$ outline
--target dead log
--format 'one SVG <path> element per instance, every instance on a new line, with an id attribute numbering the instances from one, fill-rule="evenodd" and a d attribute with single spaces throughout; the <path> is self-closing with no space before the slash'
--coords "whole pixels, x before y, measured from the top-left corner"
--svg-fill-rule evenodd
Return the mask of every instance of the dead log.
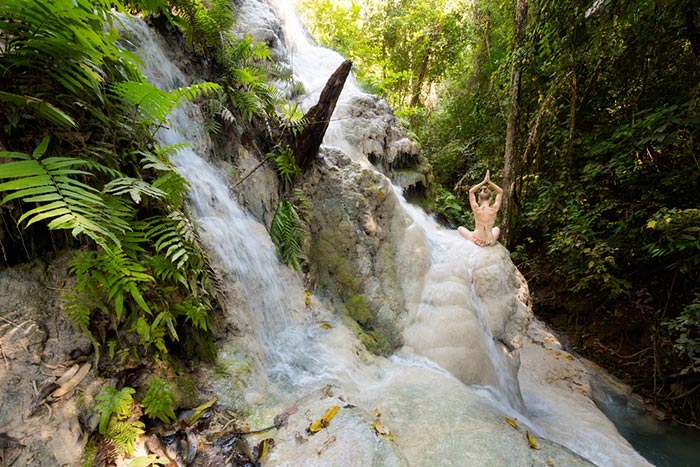
<path id="1" fill-rule="evenodd" d="M 291 145 L 296 163 L 304 172 L 316 157 L 338 100 L 353 64 L 350 60 L 345 60 L 330 77 L 320 95 L 318 102 L 305 114 L 306 124 L 302 132 L 298 136 L 293 137 Z"/>

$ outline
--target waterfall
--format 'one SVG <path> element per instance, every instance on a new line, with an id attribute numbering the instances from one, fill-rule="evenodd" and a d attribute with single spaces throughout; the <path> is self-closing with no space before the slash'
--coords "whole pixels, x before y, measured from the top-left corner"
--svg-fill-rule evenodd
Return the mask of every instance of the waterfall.
<path id="1" fill-rule="evenodd" d="M 330 404 L 344 405 L 332 423 L 335 442 L 321 457 L 318 451 L 321 435 L 306 442 L 295 442 L 292 429 L 304 431 L 309 422 L 302 416 L 290 418 L 288 432 L 279 438 L 270 460 L 273 465 L 324 465 L 345 466 L 368 465 L 523 465 L 551 459 L 557 465 L 586 465 L 581 460 L 550 442 L 545 455 L 530 449 L 522 435 L 503 422 L 504 414 L 517 419 L 534 434 L 556 432 L 561 423 L 550 407 L 538 406 L 536 412 L 527 412 L 523 404 L 507 346 L 495 340 L 486 311 L 493 306 L 482 302 L 480 287 L 500 287 L 499 283 L 469 265 L 485 254 L 493 254 L 465 242 L 455 232 L 442 229 L 423 213 L 402 201 L 402 206 L 429 243 L 433 279 L 427 279 L 414 319 L 437 317 L 444 309 L 435 306 L 443 291 L 455 284 L 460 296 L 456 309 L 473 317 L 478 325 L 471 335 L 480 337 L 464 344 L 484 347 L 488 362 L 471 362 L 464 356 L 449 355 L 448 364 L 484 364 L 485 384 L 468 386 L 437 361 L 411 351 L 410 346 L 388 359 L 366 354 L 354 333 L 337 316 L 317 303 L 314 317 L 305 311 L 304 288 L 301 279 L 278 261 L 266 229 L 237 204 L 226 174 L 198 154 L 206 144 L 207 136 L 196 108 L 185 104 L 171 114 L 171 127 L 158 130 L 157 136 L 162 145 L 188 141 L 194 145 L 172 158 L 179 172 L 189 181 L 193 215 L 204 243 L 224 282 L 236 287 L 232 294 L 240 296 L 241 309 L 227 310 L 241 320 L 248 321 L 255 337 L 249 347 L 261 350 L 261 372 L 268 383 L 265 404 L 256 405 L 261 420 L 291 406 L 318 416 Z M 157 86 L 167 89 L 188 84 L 188 80 L 167 57 L 165 44 L 139 19 L 122 19 L 133 48 L 144 62 L 144 74 Z M 587 425 L 556 441 L 602 465 L 645 465 L 614 430 L 600 433 Z M 336 57 L 331 53 L 296 40 L 296 51 L 306 51 L 293 58 L 295 74 L 312 93 L 334 68 L 320 70 L 315 57 Z M 335 126 L 325 142 L 350 152 L 352 158 L 371 168 L 364 156 L 349 146 Z M 381 441 L 369 427 L 378 416 L 400 442 Z M 589 442 L 601 433 L 611 441 L 600 451 Z M 286 22 L 298 21 L 284 1 L 277 3 L 287 13 Z M 551 426 L 546 431 L 538 427 L 539 418 Z M 568 411 L 565 400 L 555 410 Z M 351 83 L 349 94 L 360 91 Z"/>

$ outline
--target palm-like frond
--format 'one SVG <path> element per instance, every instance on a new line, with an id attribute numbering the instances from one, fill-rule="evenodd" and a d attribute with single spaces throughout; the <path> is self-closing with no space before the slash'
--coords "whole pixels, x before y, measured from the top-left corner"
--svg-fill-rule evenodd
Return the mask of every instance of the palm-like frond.
<path id="1" fill-rule="evenodd" d="M 306 226 L 294 205 L 290 200 L 286 199 L 280 202 L 273 218 L 270 229 L 270 236 L 277 249 L 279 255 L 284 263 L 298 270 L 301 270 L 301 263 L 305 258 L 303 251 L 303 244 L 306 237 Z"/>
<path id="2" fill-rule="evenodd" d="M 164 91 L 149 83 L 145 82 L 126 81 L 111 86 L 111 92 L 120 100 L 132 105 L 141 115 L 148 125 L 160 125 L 165 122 L 169 113 L 183 101 L 191 101 L 203 94 L 215 92 L 221 88 L 218 84 L 206 82 L 194 84 L 189 86 L 171 91 Z"/>
<path id="3" fill-rule="evenodd" d="M 67 157 L 43 157 L 48 147 L 50 139 L 46 136 L 31 155 L 15 152 L 0 152 L 0 157 L 15 160 L 0 165 L 0 179 L 11 179 L 0 184 L 0 192 L 7 191 L 12 192 L 3 198 L 0 205 L 19 198 L 25 203 L 38 203 L 38 206 L 23 213 L 17 222 L 20 224 L 26 221 L 26 226 L 47 219 L 49 229 L 70 229 L 74 236 L 84 233 L 104 246 L 106 237 L 110 239 L 116 244 L 120 244 L 117 235 L 130 229 L 126 217 L 117 214 L 106 209 L 107 205 L 98 190 L 78 180 L 77 176 L 83 178 L 92 176 L 91 172 L 80 169 L 88 164 L 82 159 Z"/>

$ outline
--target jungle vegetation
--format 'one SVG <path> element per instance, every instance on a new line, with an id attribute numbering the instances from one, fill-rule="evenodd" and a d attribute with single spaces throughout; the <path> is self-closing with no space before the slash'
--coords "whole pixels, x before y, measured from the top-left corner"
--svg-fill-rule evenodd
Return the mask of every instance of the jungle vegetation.
<path id="1" fill-rule="evenodd" d="M 100 416 L 98 439 L 107 439 L 110 455 L 130 453 L 147 420 L 173 421 L 175 402 L 167 376 L 173 374 L 172 354 L 211 362 L 216 356 L 213 341 L 217 305 L 215 285 L 207 257 L 199 246 L 196 229 L 188 218 L 187 183 L 168 159 L 184 145 L 160 146 L 155 137 L 158 128 L 168 124 L 169 111 L 184 102 L 198 100 L 210 115 L 209 130 L 218 134 L 252 128 L 257 120 L 265 122 L 268 156 L 285 184 L 293 183 L 296 168 L 280 138 L 286 131 L 297 131 L 304 122 L 267 81 L 272 74 L 283 80 L 265 45 L 233 36 L 234 4 L 228 0 L 6 0 L 0 3 L 0 252 L 0 263 L 4 266 L 48 256 L 68 248 L 75 251 L 69 268 L 76 280 L 64 303 L 70 319 L 92 339 L 99 375 L 109 378 L 123 368 L 149 367 L 153 376 L 139 394 L 130 386 L 106 387 L 97 397 L 96 409 Z M 132 21 L 126 13 L 140 15 L 183 44 L 194 63 L 208 62 L 197 71 L 210 80 L 169 91 L 157 89 L 141 74 L 138 57 L 125 46 L 122 23 Z M 289 198 L 283 198 L 274 225 L 281 255 L 295 267 L 302 258 L 303 216 L 296 211 L 302 197 L 285 185 Z M 99 445 L 91 441 L 85 455 L 86 465 L 91 465 Z"/>
<path id="2" fill-rule="evenodd" d="M 490 169 L 494 179 L 502 180 L 511 204 L 502 214 L 509 227 L 504 241 L 529 282 L 535 301 L 535 312 L 566 333 L 574 349 L 606 366 L 654 404 L 681 420 L 697 424 L 700 414 L 700 4 L 691 0 L 342 0 L 303 0 L 300 7 L 315 38 L 356 62 L 356 74 L 365 87 L 386 97 L 416 136 L 432 164 L 438 185 L 436 214 L 450 227 L 471 224 L 466 191 Z"/>

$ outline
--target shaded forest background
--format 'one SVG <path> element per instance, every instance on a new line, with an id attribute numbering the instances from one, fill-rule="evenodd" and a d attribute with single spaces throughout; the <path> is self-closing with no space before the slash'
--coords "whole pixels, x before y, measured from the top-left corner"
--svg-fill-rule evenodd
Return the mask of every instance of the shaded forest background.
<path id="1" fill-rule="evenodd" d="M 561 1 L 546 0 L 302 0 L 299 8 L 316 39 L 354 61 L 356 74 L 365 87 L 386 97 L 423 147 L 432 164 L 438 185 L 435 212 L 447 226 L 471 225 L 466 191 L 491 169 L 493 179 L 502 180 L 512 202 L 503 215 L 509 232 L 504 240 L 533 289 L 536 313 L 564 332 L 574 350 L 603 364 L 648 399 L 681 421 L 696 423 L 700 416 L 700 128 L 700 4 L 690 0 Z"/>

